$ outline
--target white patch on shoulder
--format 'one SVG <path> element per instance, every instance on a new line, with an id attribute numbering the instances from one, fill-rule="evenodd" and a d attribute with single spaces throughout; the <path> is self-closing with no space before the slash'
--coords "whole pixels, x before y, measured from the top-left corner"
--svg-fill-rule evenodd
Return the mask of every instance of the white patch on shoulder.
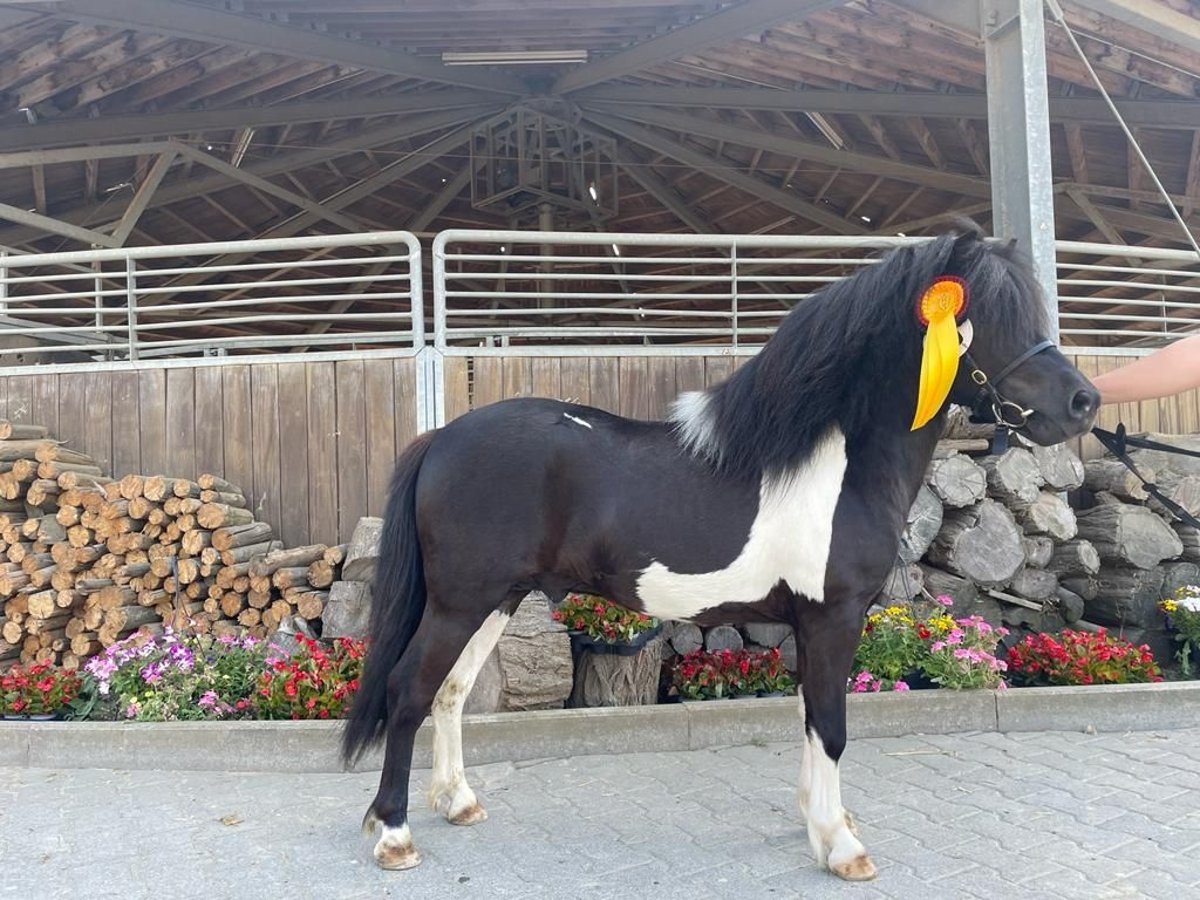
<path id="1" fill-rule="evenodd" d="M 847 461 L 844 434 L 835 426 L 817 443 L 810 458 L 793 472 L 775 480 L 764 479 L 760 487 L 759 508 L 747 541 L 738 557 L 725 569 L 699 574 L 676 574 L 656 560 L 640 573 L 636 591 L 646 613 L 663 619 L 688 620 L 707 609 L 725 603 L 753 603 L 761 600 L 782 579 L 792 590 L 818 602 L 823 601 L 823 590 L 831 543 L 834 513 L 840 496 Z"/>
<path id="2" fill-rule="evenodd" d="M 669 419 L 677 428 L 681 442 L 691 452 L 699 456 L 716 461 L 720 455 L 720 447 L 717 439 L 715 419 L 710 406 L 710 394 L 702 391 L 681 393 L 672 405 Z"/>
<path id="3" fill-rule="evenodd" d="M 594 427 L 591 424 L 585 420 L 574 416 L 564 411 L 563 416 L 567 419 L 590 430 Z"/>

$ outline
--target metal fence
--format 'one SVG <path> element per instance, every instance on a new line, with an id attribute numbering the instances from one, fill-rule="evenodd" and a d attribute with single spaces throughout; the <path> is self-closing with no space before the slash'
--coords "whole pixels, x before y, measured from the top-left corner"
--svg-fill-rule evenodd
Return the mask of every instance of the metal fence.
<path id="1" fill-rule="evenodd" d="M 408 232 L 368 233 L 16 256 L 0 247 L 0 364 L 25 351 L 38 362 L 136 361 L 306 351 L 420 351 L 425 344 L 421 246 Z M 791 308 L 824 286 L 874 262 L 880 251 L 917 242 L 923 238 L 640 234 L 453 230 L 441 233 L 432 244 L 433 347 L 444 354 L 587 354 L 600 345 L 616 354 L 754 354 Z M 1200 314 L 1200 261 L 1185 251 L 1061 241 L 1057 245 L 1060 325 L 1063 343 L 1080 352 L 1140 353 L 1195 330 Z"/>
<path id="2" fill-rule="evenodd" d="M 424 344 L 421 246 L 407 231 L 366 233 L 45 254 L 0 255 L 0 353 L 27 347 L 49 361 L 126 360 L 309 350 L 350 350 L 388 347 L 418 351 Z"/>
<path id="3" fill-rule="evenodd" d="M 1143 247 L 1122 247 L 1109 244 L 1057 241 L 1056 246 L 1059 323 L 1063 342 L 1089 350 L 1119 350 L 1123 353 L 1143 352 L 1196 332 L 1200 319 L 1200 259 L 1191 251 Z"/>
<path id="4" fill-rule="evenodd" d="M 454 230 L 440 233 L 433 243 L 434 347 L 444 352 L 540 352 L 549 347 L 570 354 L 601 343 L 619 353 L 710 353 L 716 350 L 742 354 L 753 353 L 770 336 L 790 309 L 816 290 L 872 262 L 872 253 L 923 240 L 914 238 L 797 237 L 534 232 Z"/>
<path id="5" fill-rule="evenodd" d="M 582 353 L 599 344 L 616 353 L 754 353 L 792 307 L 826 285 L 874 262 L 880 251 L 919 242 L 926 238 L 622 234 L 453 230 L 441 233 L 433 243 L 433 345 L 442 352 L 484 354 Z M 1200 310 L 1200 261 L 1190 252 L 1061 241 L 1057 243 L 1061 339 L 1078 352 L 1135 354 L 1196 330 Z"/>

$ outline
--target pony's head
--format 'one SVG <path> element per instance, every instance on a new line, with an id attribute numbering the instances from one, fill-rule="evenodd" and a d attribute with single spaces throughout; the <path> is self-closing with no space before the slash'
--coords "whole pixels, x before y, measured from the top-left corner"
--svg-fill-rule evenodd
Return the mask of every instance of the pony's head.
<path id="1" fill-rule="evenodd" d="M 944 398 L 971 408 L 977 420 L 1004 422 L 1041 445 L 1063 442 L 1089 430 L 1100 403 L 1099 393 L 1050 340 L 1043 295 L 1027 264 L 1014 257 L 1013 244 L 991 241 L 974 232 L 940 237 L 929 250 L 941 268 L 917 298 L 913 313 L 923 339 L 922 382 L 913 427 L 918 427 L 922 416 L 930 417 L 929 404 L 944 405 Z M 944 381 L 929 398 L 927 381 Z"/>

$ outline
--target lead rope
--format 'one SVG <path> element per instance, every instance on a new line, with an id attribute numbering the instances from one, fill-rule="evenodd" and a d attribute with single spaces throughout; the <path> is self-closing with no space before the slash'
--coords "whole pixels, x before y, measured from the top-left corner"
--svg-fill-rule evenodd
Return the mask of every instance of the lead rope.
<path id="1" fill-rule="evenodd" d="M 1129 128 L 1067 23 L 1057 0 L 1045 0 L 1046 5 L 1055 21 L 1062 29 L 1093 80 L 1097 89 L 1128 140 L 1138 159 L 1149 175 L 1195 253 L 1200 257 L 1200 247 L 1141 148 L 1139 143 Z"/>

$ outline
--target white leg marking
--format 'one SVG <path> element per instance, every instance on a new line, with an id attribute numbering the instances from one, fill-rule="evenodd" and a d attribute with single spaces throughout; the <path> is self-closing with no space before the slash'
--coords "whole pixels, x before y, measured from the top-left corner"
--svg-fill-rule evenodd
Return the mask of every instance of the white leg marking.
<path id="1" fill-rule="evenodd" d="M 763 599 L 782 578 L 794 592 L 821 602 L 831 542 L 834 514 L 841 491 L 847 461 L 844 434 L 835 426 L 814 448 L 812 456 L 792 473 L 761 484 L 759 508 L 747 541 L 738 557 L 727 568 L 700 574 L 677 574 L 655 560 L 638 576 L 637 591 L 647 613 L 664 619 L 689 620 L 704 610 L 723 603 L 753 603 Z"/>
<path id="2" fill-rule="evenodd" d="M 807 731 L 803 749 L 800 774 L 799 797 L 799 805 L 801 814 L 807 822 L 812 786 L 812 744 L 807 738 Z M 806 723 L 806 710 L 802 690 L 798 692 L 800 719 L 801 723 Z"/>
<path id="3" fill-rule="evenodd" d="M 820 737 L 809 731 L 806 742 L 805 761 L 802 765 L 801 782 L 801 805 L 806 806 L 808 838 L 817 862 L 846 880 L 867 880 L 875 877 L 876 871 L 862 844 L 850 829 L 848 817 L 841 801 L 839 765 L 827 755 Z M 807 765 L 809 784 L 805 787 L 805 769 Z"/>
<path id="4" fill-rule="evenodd" d="M 412 868 L 420 863 L 421 857 L 413 844 L 409 825 L 406 823 L 398 828 L 384 826 L 380 837 L 374 849 L 374 856 L 378 864 L 383 868 L 400 870 Z"/>
<path id="5" fill-rule="evenodd" d="M 480 670 L 503 632 L 510 617 L 497 611 L 492 613 L 467 644 L 437 693 L 432 705 L 433 737 L 433 770 L 427 798 L 431 809 L 442 814 L 454 824 L 474 824 L 486 819 L 486 813 L 466 781 L 462 753 L 461 724 L 462 711 Z"/>
<path id="6" fill-rule="evenodd" d="M 593 426 L 585 420 L 564 412 L 563 416 L 567 419 L 575 423 L 592 430 Z"/>

